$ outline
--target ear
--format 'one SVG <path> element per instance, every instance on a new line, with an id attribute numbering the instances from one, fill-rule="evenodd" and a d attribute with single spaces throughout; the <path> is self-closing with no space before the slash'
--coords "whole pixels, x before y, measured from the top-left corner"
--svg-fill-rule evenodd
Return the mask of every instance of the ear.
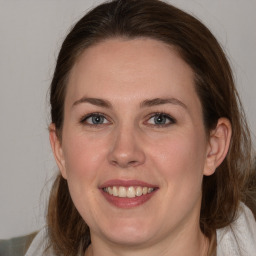
<path id="1" fill-rule="evenodd" d="M 62 148 L 61 142 L 57 134 L 55 124 L 51 123 L 49 127 L 49 137 L 52 150 L 53 154 L 54 154 L 55 160 L 62 175 L 64 179 L 67 179 L 65 164 L 65 161 Z"/>
<path id="2" fill-rule="evenodd" d="M 231 124 L 229 120 L 226 118 L 220 118 L 217 123 L 215 129 L 211 131 L 207 148 L 207 153 L 206 160 L 204 168 L 204 175 L 208 176 L 213 174 L 218 166 L 220 165 L 226 156 L 229 148 L 231 138 L 232 130 Z"/>

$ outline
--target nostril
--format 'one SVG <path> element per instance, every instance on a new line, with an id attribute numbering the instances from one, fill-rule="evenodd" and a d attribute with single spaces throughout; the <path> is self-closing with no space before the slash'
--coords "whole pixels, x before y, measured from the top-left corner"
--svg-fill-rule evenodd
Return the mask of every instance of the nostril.
<path id="1" fill-rule="evenodd" d="M 121 167 L 122 168 L 130 167 L 138 165 L 140 163 L 137 161 L 120 161 L 112 160 L 111 163 L 112 165 Z"/>
<path id="2" fill-rule="evenodd" d="M 111 162 L 112 165 L 117 166 L 118 165 L 117 161 L 113 160 Z"/>
<path id="3" fill-rule="evenodd" d="M 127 164 L 130 166 L 133 166 L 137 164 L 139 162 L 135 161 L 131 161 Z"/>

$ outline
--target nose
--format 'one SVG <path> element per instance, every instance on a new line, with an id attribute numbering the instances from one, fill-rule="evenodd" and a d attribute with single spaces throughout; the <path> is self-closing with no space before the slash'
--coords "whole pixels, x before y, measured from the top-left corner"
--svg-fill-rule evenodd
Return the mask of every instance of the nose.
<path id="1" fill-rule="evenodd" d="M 112 132 L 116 132 L 115 133 L 112 140 L 111 145 L 108 156 L 108 160 L 112 165 L 117 166 L 121 168 L 135 167 L 140 165 L 144 163 L 145 161 L 145 154 L 143 150 L 143 144 L 141 139 L 140 141 L 140 137 L 139 132 L 134 129 L 121 128 Z"/>

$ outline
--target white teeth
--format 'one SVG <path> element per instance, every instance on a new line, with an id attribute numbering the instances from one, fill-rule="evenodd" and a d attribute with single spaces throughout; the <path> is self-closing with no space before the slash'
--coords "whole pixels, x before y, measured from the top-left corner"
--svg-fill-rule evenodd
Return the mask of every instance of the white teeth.
<path id="1" fill-rule="evenodd" d="M 120 185 L 118 192 L 118 196 L 121 197 L 126 197 L 127 192 L 126 194 L 126 188 L 121 186 Z"/>
<path id="2" fill-rule="evenodd" d="M 153 188 L 148 188 L 148 193 L 149 193 L 153 192 Z"/>
<path id="3" fill-rule="evenodd" d="M 114 186 L 112 192 L 113 190 L 113 196 L 118 196 L 118 191 L 117 187 Z"/>
<path id="4" fill-rule="evenodd" d="M 148 193 L 148 188 L 147 187 L 143 187 L 142 191 L 144 196 L 146 194 Z"/>
<path id="5" fill-rule="evenodd" d="M 154 188 L 142 187 L 138 186 L 136 187 L 132 186 L 128 187 L 120 186 L 121 187 L 114 186 L 112 187 L 108 187 L 104 188 L 104 191 L 111 195 L 116 196 L 114 197 L 119 197 L 126 198 L 124 197 L 131 198 L 137 197 L 151 193 L 154 191 Z"/>
<path id="6" fill-rule="evenodd" d="M 137 187 L 136 190 L 136 196 L 141 196 L 142 194 L 142 188 L 141 187 Z"/>
<path id="7" fill-rule="evenodd" d="M 108 186 L 107 191 L 110 195 L 113 195 L 113 189 L 110 187 L 109 188 Z"/>
<path id="8" fill-rule="evenodd" d="M 129 187 L 127 190 L 127 197 L 132 198 L 136 197 L 135 196 L 135 188 L 133 187 Z"/>

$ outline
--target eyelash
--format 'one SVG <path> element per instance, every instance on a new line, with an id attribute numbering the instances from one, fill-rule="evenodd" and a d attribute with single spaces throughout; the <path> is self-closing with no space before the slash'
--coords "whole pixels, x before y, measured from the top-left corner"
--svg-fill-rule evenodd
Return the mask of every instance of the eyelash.
<path id="1" fill-rule="evenodd" d="M 168 119 L 169 123 L 161 124 L 153 124 L 147 123 L 148 127 L 149 126 L 152 126 L 158 128 L 162 128 L 167 127 L 171 125 L 176 123 L 176 119 L 173 118 L 173 117 L 166 113 L 162 112 L 153 112 L 155 113 L 151 113 L 146 120 L 146 122 L 148 122 L 151 118 L 159 116 L 161 116 L 167 119 Z M 108 116 L 107 118 L 105 114 L 98 112 L 93 112 L 95 113 L 90 113 L 84 116 L 80 119 L 80 123 L 87 126 L 100 128 L 103 125 L 108 125 L 108 123 L 93 124 L 86 122 L 89 118 L 93 117 L 97 117 L 97 116 L 105 119 L 109 122 L 110 122 Z"/>
<path id="2" fill-rule="evenodd" d="M 108 121 L 108 123 L 109 121 L 110 123 L 109 118 L 107 118 L 105 114 L 99 112 L 95 112 L 87 114 L 80 119 L 80 123 L 84 125 L 86 125 L 92 127 L 100 127 L 102 125 L 107 125 L 103 123 L 104 124 L 91 124 L 87 122 L 86 122 L 89 118 L 94 117 L 98 117 L 96 116 L 102 117 Z"/>
<path id="3" fill-rule="evenodd" d="M 155 112 L 149 115 L 149 118 L 147 118 L 147 122 L 152 118 L 154 117 L 161 116 L 169 120 L 169 123 L 165 124 L 150 124 L 148 123 L 149 126 L 152 126 L 158 128 L 162 128 L 167 127 L 176 123 L 176 119 L 171 116 L 168 114 L 164 112 L 158 111 L 160 112 Z"/>

